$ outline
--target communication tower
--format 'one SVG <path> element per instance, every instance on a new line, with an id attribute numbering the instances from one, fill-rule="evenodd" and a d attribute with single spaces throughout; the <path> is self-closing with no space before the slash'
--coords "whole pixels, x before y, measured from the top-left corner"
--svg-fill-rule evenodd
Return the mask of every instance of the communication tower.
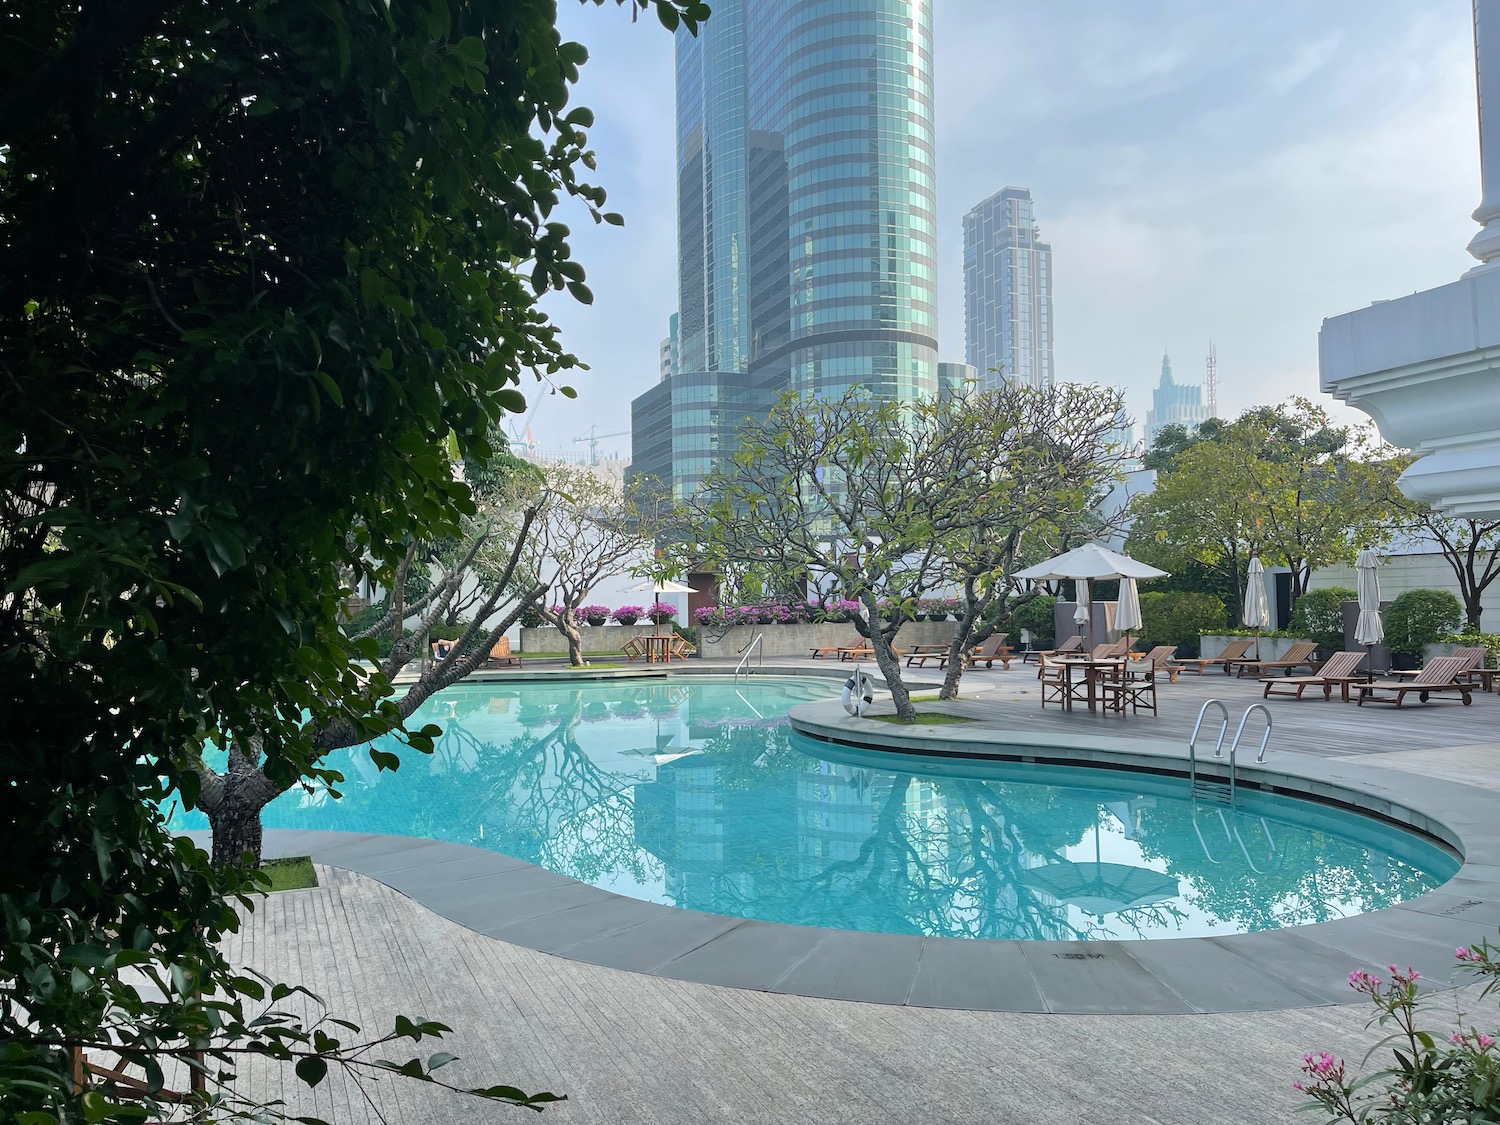
<path id="1" fill-rule="evenodd" d="M 1206 363 L 1205 376 L 1205 403 L 1209 417 L 1218 418 L 1218 388 L 1216 358 L 1216 349 L 1211 341 Z"/>

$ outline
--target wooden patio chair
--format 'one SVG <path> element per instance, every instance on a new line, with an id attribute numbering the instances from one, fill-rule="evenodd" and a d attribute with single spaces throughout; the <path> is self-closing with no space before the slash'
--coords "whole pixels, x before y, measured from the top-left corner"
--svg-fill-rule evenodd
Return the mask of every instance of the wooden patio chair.
<path id="1" fill-rule="evenodd" d="M 678 659 L 684 659 L 697 652 L 696 645 L 674 630 L 672 636 L 672 640 L 670 648 L 672 657 Z"/>
<path id="2" fill-rule="evenodd" d="M 633 636 L 621 645 L 622 651 L 629 663 L 635 659 L 646 655 L 644 646 L 639 636 Z"/>
<path id="3" fill-rule="evenodd" d="M 1207 666 L 1223 666 L 1226 676 L 1229 671 L 1229 662 L 1243 658 L 1254 638 L 1233 638 L 1216 657 L 1179 658 L 1177 663 L 1186 668 L 1191 668 L 1201 676 Z"/>
<path id="4" fill-rule="evenodd" d="M 1066 667 L 1053 661 L 1047 653 L 1040 656 L 1038 678 L 1041 685 L 1041 704 L 1044 709 L 1051 702 L 1056 702 L 1064 711 L 1070 708 L 1069 692 Z"/>
<path id="5" fill-rule="evenodd" d="M 1361 706 L 1366 702 L 1379 703 L 1394 703 L 1399 709 L 1407 694 L 1417 694 L 1420 702 L 1426 703 L 1432 694 L 1458 692 L 1465 706 L 1472 704 L 1471 694 L 1475 685 L 1469 682 L 1459 682 L 1454 678 L 1465 670 L 1466 658 L 1451 656 L 1434 659 L 1425 666 L 1417 677 L 1409 681 L 1379 681 L 1372 683 L 1355 683 L 1352 688 L 1358 693 L 1357 703 Z"/>
<path id="6" fill-rule="evenodd" d="M 1265 686 L 1263 698 L 1278 696 L 1300 699 L 1309 687 L 1322 687 L 1324 701 L 1330 700 L 1333 687 L 1339 687 L 1344 701 L 1348 700 L 1350 686 L 1359 678 L 1354 674 L 1366 657 L 1364 652 L 1344 651 L 1332 655 L 1315 674 L 1303 676 L 1274 676 L 1264 677 L 1260 680 Z"/>
<path id="7" fill-rule="evenodd" d="M 1146 656 L 1126 660 L 1119 676 L 1101 680 L 1097 688 L 1101 694 L 1101 710 L 1113 711 L 1123 716 L 1128 705 L 1134 715 L 1144 706 L 1148 707 L 1153 715 L 1157 715 L 1156 686 L 1156 664 Z"/>
<path id="8" fill-rule="evenodd" d="M 1263 675 L 1274 669 L 1284 670 L 1289 675 L 1291 670 L 1308 664 L 1317 648 L 1317 642 L 1296 642 L 1290 646 L 1285 654 L 1279 658 L 1264 660 L 1248 658 L 1229 661 L 1229 666 L 1234 668 L 1238 676 L 1242 678 L 1248 675 Z"/>

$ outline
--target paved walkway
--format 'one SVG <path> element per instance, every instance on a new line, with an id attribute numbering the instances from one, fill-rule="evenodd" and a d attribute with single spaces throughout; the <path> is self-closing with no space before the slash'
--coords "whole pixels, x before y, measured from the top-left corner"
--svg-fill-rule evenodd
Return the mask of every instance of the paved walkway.
<path id="1" fill-rule="evenodd" d="M 1067 1016 L 909 1008 L 771 994 L 648 976 L 549 956 L 466 930 L 369 878 L 323 866 L 320 889 L 273 896 L 250 920 L 229 954 L 274 976 L 306 982 L 342 1014 L 376 1028 L 397 1012 L 442 1019 L 459 1029 L 452 1048 L 465 1059 L 451 1073 L 465 1082 L 503 1081 L 570 1095 L 541 1119 L 563 1122 L 994 1123 L 1249 1123 L 1290 1121 L 1301 1099 L 1290 1090 L 1303 1050 L 1326 1049 L 1358 1060 L 1378 1036 L 1364 1029 L 1366 1009 L 1346 1005 L 1251 1013 L 1174 1016 Z M 1361 753 L 1380 765 L 1500 789 L 1500 699 L 1490 695 L 1466 710 L 1452 703 L 1394 711 L 1310 702 L 1277 706 L 1278 736 L 1313 754 Z M 361 1095 L 333 1077 L 310 1096 L 292 1082 L 283 1091 L 301 1111 L 344 1122 L 379 1120 L 376 1107 L 394 1120 L 452 1122 L 521 1120 L 520 1113 L 387 1081 Z M 1110 722 L 1118 735 L 1171 737 L 1210 692 L 1225 695 L 1236 715 L 1258 693 L 1254 685 L 1210 676 L 1164 689 L 1159 720 L 1046 714 L 1048 726 Z M 971 677 L 972 698 L 959 705 L 1007 726 L 1036 721 L 1035 681 L 1016 669 Z M 277 1090 L 280 1074 L 260 1065 L 250 1077 L 262 1091 Z M 1437 1014 L 1471 993 L 1446 993 L 1431 1001 Z M 1420 965 L 1429 976 L 1445 973 L 1444 965 Z"/>

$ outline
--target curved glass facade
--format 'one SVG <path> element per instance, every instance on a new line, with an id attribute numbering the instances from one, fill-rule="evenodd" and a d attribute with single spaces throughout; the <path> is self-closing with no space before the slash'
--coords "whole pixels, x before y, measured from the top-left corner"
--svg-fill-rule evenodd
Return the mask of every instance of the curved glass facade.
<path id="1" fill-rule="evenodd" d="M 726 380 L 722 402 L 762 413 L 784 390 L 832 396 L 858 384 L 881 396 L 906 399 L 937 392 L 936 239 L 932 72 L 932 0 L 718 0 L 697 38 L 679 31 L 677 47 L 680 365 L 675 379 L 716 374 Z M 661 462 L 661 437 L 637 441 L 636 470 L 672 479 L 678 493 L 701 466 Z M 720 430 L 720 448 L 732 448 L 727 431 Z"/>

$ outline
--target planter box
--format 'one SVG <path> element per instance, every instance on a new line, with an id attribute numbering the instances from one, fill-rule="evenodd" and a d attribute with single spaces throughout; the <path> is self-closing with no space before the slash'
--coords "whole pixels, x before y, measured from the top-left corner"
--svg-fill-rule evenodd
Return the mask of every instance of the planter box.
<path id="1" fill-rule="evenodd" d="M 1278 659 L 1295 644 L 1302 643 L 1298 638 L 1270 638 L 1264 637 L 1260 639 L 1259 650 L 1259 659 L 1270 660 Z M 1239 636 L 1204 634 L 1200 642 L 1200 655 L 1206 659 L 1219 655 L 1230 641 L 1244 639 Z M 1249 659 L 1256 656 L 1256 648 L 1252 637 L 1252 643 L 1246 654 Z"/>
<path id="2" fill-rule="evenodd" d="M 809 657 L 812 648 L 852 645 L 862 640 L 852 624 L 807 624 L 742 625 L 722 627 L 705 626 L 700 628 L 698 648 L 702 657 L 738 660 L 758 633 L 763 638 L 760 650 L 767 658 L 792 656 Z M 953 621 L 937 622 L 906 622 L 898 633 L 895 643 L 898 648 L 919 644 L 940 644 L 952 642 L 955 626 Z"/>
<path id="3" fill-rule="evenodd" d="M 632 637 L 650 634 L 658 628 L 648 621 L 628 626 L 613 624 L 601 626 L 579 625 L 584 653 L 611 651 L 617 652 Z M 524 628 L 520 630 L 520 653 L 549 652 L 567 652 L 567 639 L 560 630 L 550 624 L 537 628 Z M 664 635 L 673 627 L 668 623 L 658 627 Z"/>

